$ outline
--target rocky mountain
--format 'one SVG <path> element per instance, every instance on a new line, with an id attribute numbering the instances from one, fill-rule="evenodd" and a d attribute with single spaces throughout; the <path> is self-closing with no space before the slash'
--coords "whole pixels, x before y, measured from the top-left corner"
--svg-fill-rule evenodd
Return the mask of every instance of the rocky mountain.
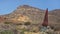
<path id="1" fill-rule="evenodd" d="M 54 16 L 60 17 L 59 13 L 60 15 L 60 9 L 56 9 L 51 11 L 50 12 L 51 15 L 56 15 Z"/>
<path id="2" fill-rule="evenodd" d="M 26 18 L 32 22 L 33 23 L 40 23 L 40 21 L 41 21 L 43 16 L 41 16 L 45 14 L 43 14 L 44 12 L 43 13 L 44 10 L 33 7 L 27 5 L 23 5 L 23 6 L 16 7 L 18 8 L 11 13 L 3 16 L 7 18 L 8 18 L 9 21 L 12 20 L 10 21 L 15 20 L 17 21 L 17 19 L 21 19 L 19 18 L 23 16 L 25 18 L 26 15 Z"/>
<path id="3" fill-rule="evenodd" d="M 43 21 L 45 13 L 45 10 L 44 10 L 30 6 L 26 5 L 22 5 L 22 6 L 17 7 L 17 9 L 12 12 L 12 13 L 1 16 L 1 17 L 5 18 L 3 20 L 5 23 L 6 21 L 11 22 L 17 24 L 17 23 L 20 24 L 18 23 L 30 22 L 32 24 L 37 24 L 41 25 L 41 24 Z M 57 25 L 60 29 L 59 24 L 60 26 L 60 14 L 59 16 L 60 12 L 60 9 L 56 9 L 56 10 L 49 11 L 49 16 L 48 14 L 49 20 L 48 19 L 49 23 L 50 26 L 54 26 Z M 2 20 L 1 18 L 0 20 Z"/>
<path id="4" fill-rule="evenodd" d="M 55 28 L 58 28 L 56 29 L 60 30 L 60 9 L 57 9 L 50 11 L 49 14 L 52 15 L 52 21 L 55 21 L 57 23 L 55 24 L 54 22 L 55 26 L 54 24 Z"/>

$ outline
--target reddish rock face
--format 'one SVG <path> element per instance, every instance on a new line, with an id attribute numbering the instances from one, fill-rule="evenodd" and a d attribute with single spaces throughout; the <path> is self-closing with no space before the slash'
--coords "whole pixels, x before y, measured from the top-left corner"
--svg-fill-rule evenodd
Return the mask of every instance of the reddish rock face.
<path id="1" fill-rule="evenodd" d="M 4 18 L 2 17 L 0 17 L 0 22 L 4 21 Z"/>

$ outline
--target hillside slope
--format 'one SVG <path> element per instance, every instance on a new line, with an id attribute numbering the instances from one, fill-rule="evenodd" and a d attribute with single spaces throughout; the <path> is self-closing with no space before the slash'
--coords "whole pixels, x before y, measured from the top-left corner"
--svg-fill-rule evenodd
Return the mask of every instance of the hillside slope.
<path id="1" fill-rule="evenodd" d="M 32 24 L 37 24 L 41 25 L 41 24 L 43 21 L 45 13 L 45 10 L 44 10 L 30 6 L 26 5 L 21 5 L 23 6 L 16 7 L 18 8 L 11 13 L 6 15 L 0 16 L 4 18 L 4 21 L 8 21 L 16 24 L 18 23 L 19 25 L 19 23 L 30 22 Z M 52 26 L 58 25 L 59 26 L 60 24 L 60 17 L 59 13 L 60 15 L 60 10 L 52 10 L 54 11 L 50 11 L 48 16 L 49 18 L 48 22 L 49 20 L 49 25 Z M 1 19 L 0 18 L 0 20 L 1 20 Z M 59 28 L 60 28 L 60 27 L 59 27 Z"/>

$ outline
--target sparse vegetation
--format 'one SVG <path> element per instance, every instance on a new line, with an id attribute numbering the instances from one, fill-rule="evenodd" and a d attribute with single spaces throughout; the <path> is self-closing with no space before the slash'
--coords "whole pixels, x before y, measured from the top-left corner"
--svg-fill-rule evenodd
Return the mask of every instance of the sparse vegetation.
<path id="1" fill-rule="evenodd" d="M 15 25 L 24 25 L 21 23 L 17 24 Z"/>
<path id="2" fill-rule="evenodd" d="M 30 25 L 32 23 L 28 22 L 25 22 L 24 25 Z"/>
<path id="3" fill-rule="evenodd" d="M 8 21 L 4 22 L 4 24 L 11 24 L 13 22 L 6 22 Z"/>
<path id="4" fill-rule="evenodd" d="M 0 34 L 14 34 L 12 31 L 8 30 L 3 30 L 5 31 L 1 31 Z"/>

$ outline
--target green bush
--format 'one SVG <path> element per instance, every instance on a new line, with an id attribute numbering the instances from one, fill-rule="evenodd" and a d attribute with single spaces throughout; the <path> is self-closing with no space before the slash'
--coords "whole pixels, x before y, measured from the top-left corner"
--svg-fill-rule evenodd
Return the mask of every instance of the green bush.
<path id="1" fill-rule="evenodd" d="M 17 24 L 15 25 L 24 25 L 21 23 Z"/>
<path id="2" fill-rule="evenodd" d="M 0 32 L 0 34 L 13 34 L 13 32 L 9 30 L 5 30 L 5 31 Z"/>
<path id="3" fill-rule="evenodd" d="M 21 32 L 20 33 L 20 34 L 24 34 L 24 31 L 23 31 Z"/>
<path id="4" fill-rule="evenodd" d="M 24 25 L 30 25 L 32 23 L 28 22 L 25 22 Z"/>
<path id="5" fill-rule="evenodd" d="M 3 22 L 6 24 L 11 24 L 13 22 Z"/>

